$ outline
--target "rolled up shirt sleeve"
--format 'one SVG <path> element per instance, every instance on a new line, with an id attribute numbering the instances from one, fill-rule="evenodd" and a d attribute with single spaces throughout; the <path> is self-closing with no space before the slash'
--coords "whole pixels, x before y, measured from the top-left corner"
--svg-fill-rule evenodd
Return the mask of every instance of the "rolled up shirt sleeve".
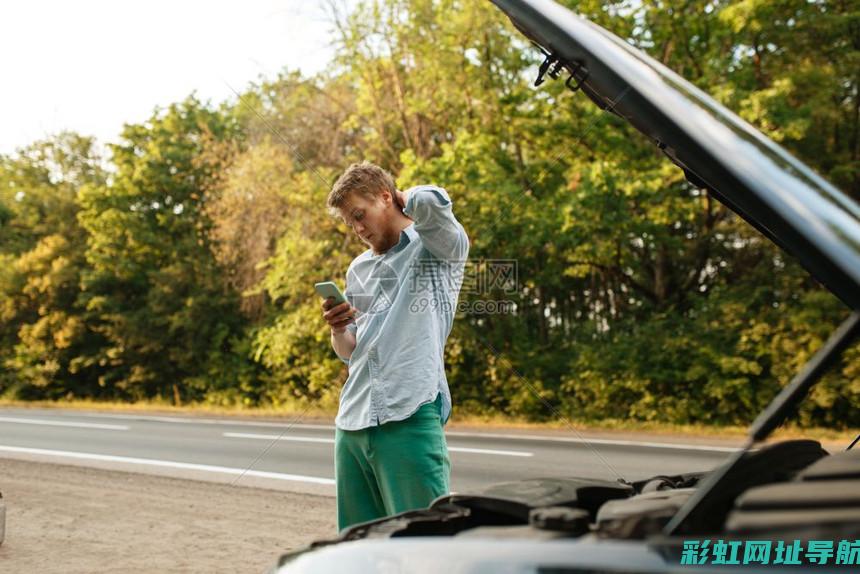
<path id="1" fill-rule="evenodd" d="M 407 190 L 407 202 L 403 212 L 414 221 L 414 229 L 421 238 L 424 245 L 431 254 L 440 259 L 453 260 L 465 260 L 468 255 L 469 247 L 469 240 L 464 228 L 453 214 L 452 201 L 444 189 L 434 186 L 419 186 Z"/>

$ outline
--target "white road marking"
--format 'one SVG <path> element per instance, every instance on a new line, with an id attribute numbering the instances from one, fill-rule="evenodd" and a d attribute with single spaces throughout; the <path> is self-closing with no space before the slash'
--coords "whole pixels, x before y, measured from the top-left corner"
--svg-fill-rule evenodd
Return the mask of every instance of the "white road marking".
<path id="1" fill-rule="evenodd" d="M 335 425 L 309 424 L 293 424 L 286 422 L 250 421 L 219 419 L 188 417 L 180 417 L 149 415 L 135 415 L 74 412 L 76 413 L 62 412 L 59 416 L 67 416 L 114 419 L 135 420 L 176 424 L 197 424 L 206 425 L 239 426 L 282 428 L 300 428 L 316 430 L 335 430 Z"/>
<path id="2" fill-rule="evenodd" d="M 327 485 L 335 485 L 335 479 L 252 470 L 245 470 L 238 468 L 160 460 L 97 454 L 22 447 L 6 446 L 0 445 L 0 452 L 23 453 L 76 459 L 115 462 L 140 465 L 217 473 L 232 475 L 240 475 L 289 481 L 304 482 Z"/>
<path id="3" fill-rule="evenodd" d="M 276 440 L 302 442 L 325 443 L 332 444 L 336 441 L 331 438 L 303 437 L 304 436 L 283 436 L 247 433 L 237 433 L 225 432 L 222 436 L 230 438 L 239 438 L 263 440 L 268 440 L 272 441 Z M 495 455 L 509 456 L 530 457 L 534 455 L 530 452 L 473 448 L 447 446 L 449 452 L 458 452 Z"/>
<path id="4" fill-rule="evenodd" d="M 11 417 L 0 417 L 0 422 L 37 425 L 84 428 L 89 428 L 105 430 L 129 430 L 129 426 L 119 425 L 101 424 L 91 423 L 69 422 L 53 421 L 38 419 Z"/>
<path id="5" fill-rule="evenodd" d="M 239 433 L 226 432 L 222 433 L 224 437 L 266 440 L 274 440 L 302 442 L 323 443 L 333 444 L 336 441 L 332 438 L 325 438 L 298 436 L 285 436 L 245 433 Z"/>
<path id="6" fill-rule="evenodd" d="M 473 438 L 502 439 L 601 445 L 709 452 L 735 452 L 742 447 L 688 444 L 671 442 L 641 441 L 615 439 L 560 437 L 503 433 L 455 431 L 446 431 L 446 435 L 452 437 L 458 436 Z M 137 415 L 90 413 L 75 413 L 71 416 L 138 420 L 179 424 L 193 424 L 262 427 L 266 428 L 321 430 L 335 431 L 335 425 L 311 424 L 296 424 L 262 421 L 234 421 L 222 419 L 179 417 L 144 415 Z M 63 415 L 70 414 L 63 411 Z"/>
<path id="7" fill-rule="evenodd" d="M 719 452 L 736 452 L 741 447 L 725 447 L 706 445 L 695 445 L 679 443 L 638 441 L 611 439 L 559 437 L 547 437 L 535 435 L 496 434 L 452 431 L 446 433 L 447 436 L 478 437 L 486 437 L 519 440 L 552 441 L 557 442 L 600 445 L 624 446 L 702 451 Z"/>
<path id="8" fill-rule="evenodd" d="M 533 452 L 486 449 L 459 447 L 453 447 L 449 446 L 447 451 L 456 452 L 472 453 L 481 454 L 487 454 L 508 456 L 529 457 L 533 456 Z"/>

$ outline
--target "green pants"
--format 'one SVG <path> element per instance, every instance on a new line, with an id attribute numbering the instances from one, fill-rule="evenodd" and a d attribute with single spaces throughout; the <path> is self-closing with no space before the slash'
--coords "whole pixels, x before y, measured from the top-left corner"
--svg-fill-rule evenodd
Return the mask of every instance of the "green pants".
<path id="1" fill-rule="evenodd" d="M 335 448 L 335 467 L 339 531 L 352 525 L 413 509 L 426 508 L 434 498 L 449 493 L 450 463 L 441 418 L 441 394 L 434 402 L 423 405 L 407 419 L 355 431 L 336 429 Z"/>

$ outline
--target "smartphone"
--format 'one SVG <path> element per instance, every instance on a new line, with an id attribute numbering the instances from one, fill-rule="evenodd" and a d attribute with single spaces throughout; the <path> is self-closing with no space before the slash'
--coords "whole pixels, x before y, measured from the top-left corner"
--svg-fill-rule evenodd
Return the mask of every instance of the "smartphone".
<path id="1" fill-rule="evenodd" d="M 326 281 L 326 282 L 315 283 L 315 289 L 318 294 L 326 300 L 330 297 L 334 299 L 336 305 L 347 301 L 346 297 L 340 290 L 334 282 Z"/>

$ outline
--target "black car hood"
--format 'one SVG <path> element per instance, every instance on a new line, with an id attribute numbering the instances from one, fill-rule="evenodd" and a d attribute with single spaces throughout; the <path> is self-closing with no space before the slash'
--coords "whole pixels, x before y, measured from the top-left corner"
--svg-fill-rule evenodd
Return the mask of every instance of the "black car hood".
<path id="1" fill-rule="evenodd" d="M 559 60 L 560 65 L 573 75 L 572 85 L 577 85 L 599 106 L 620 116 L 656 143 L 673 162 L 683 169 L 689 181 L 704 189 L 801 262 L 808 271 L 851 308 L 860 310 L 860 206 L 764 135 L 677 74 L 605 30 L 549 0 L 492 0 L 523 34 Z"/>

